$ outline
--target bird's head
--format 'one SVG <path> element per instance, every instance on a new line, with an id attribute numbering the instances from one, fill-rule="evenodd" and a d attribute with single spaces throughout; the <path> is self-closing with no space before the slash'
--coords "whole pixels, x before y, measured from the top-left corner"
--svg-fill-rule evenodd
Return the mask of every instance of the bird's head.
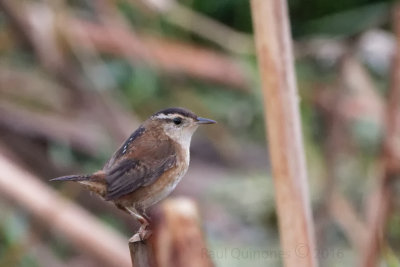
<path id="1" fill-rule="evenodd" d="M 149 120 L 151 124 L 155 127 L 159 128 L 162 132 L 168 136 L 173 140 L 185 146 L 190 144 L 191 137 L 200 124 L 213 124 L 217 122 L 210 119 L 203 118 L 198 116 L 192 112 L 186 109 L 180 108 L 168 108 L 158 112 L 151 116 Z"/>

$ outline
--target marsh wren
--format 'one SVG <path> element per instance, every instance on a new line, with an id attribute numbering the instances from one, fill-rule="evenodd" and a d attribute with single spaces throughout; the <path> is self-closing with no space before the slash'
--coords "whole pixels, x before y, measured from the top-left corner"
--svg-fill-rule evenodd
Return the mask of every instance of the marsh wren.
<path id="1" fill-rule="evenodd" d="M 149 233 L 146 229 L 149 224 L 149 219 L 145 213 L 146 209 L 169 195 L 187 171 L 190 159 L 189 149 L 192 135 L 200 124 L 212 124 L 217 122 L 212 120 L 199 117 L 192 112 L 182 108 L 169 108 L 157 112 L 145 121 L 121 146 L 106 163 L 102 169 L 90 175 L 72 175 L 55 178 L 50 181 L 74 181 L 84 185 L 89 190 L 96 193 L 106 200 L 112 202 L 120 209 L 135 217 L 141 224 L 137 235 L 133 236 L 134 241 L 146 239 Z"/>

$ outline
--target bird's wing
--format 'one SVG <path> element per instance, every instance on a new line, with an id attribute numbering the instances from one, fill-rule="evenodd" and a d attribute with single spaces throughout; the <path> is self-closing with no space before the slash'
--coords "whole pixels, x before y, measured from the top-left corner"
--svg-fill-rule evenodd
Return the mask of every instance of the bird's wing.
<path id="1" fill-rule="evenodd" d="M 130 148 L 142 135 L 145 131 L 145 127 L 141 126 L 130 135 L 124 142 L 120 147 L 112 156 L 107 162 L 104 167 L 103 169 L 110 169 L 113 165 L 117 163 L 118 161 Z"/>
<path id="2" fill-rule="evenodd" d="M 143 154 L 138 156 L 134 159 L 126 159 L 118 163 L 116 167 L 107 172 L 106 177 L 107 187 L 106 200 L 112 200 L 128 194 L 136 190 L 140 187 L 149 185 L 156 181 L 163 173 L 174 166 L 176 162 L 176 155 L 174 150 L 169 142 L 160 142 L 155 148 L 154 146 L 142 147 Z"/>

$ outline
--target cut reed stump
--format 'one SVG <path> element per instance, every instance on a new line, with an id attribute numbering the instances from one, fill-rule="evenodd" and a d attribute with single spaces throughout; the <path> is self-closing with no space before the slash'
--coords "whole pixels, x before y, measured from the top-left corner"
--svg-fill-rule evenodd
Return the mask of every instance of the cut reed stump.
<path id="1" fill-rule="evenodd" d="M 155 266 L 151 245 L 148 240 L 143 240 L 145 241 L 129 242 L 129 247 L 131 258 L 132 263 L 132 267 L 153 267 Z"/>
<path id="2" fill-rule="evenodd" d="M 153 233 L 148 240 L 129 243 L 130 253 L 131 251 L 132 266 L 137 267 L 146 267 L 150 266 L 165 267 L 211 267 L 213 264 L 209 256 L 204 237 L 201 229 L 198 209 L 192 200 L 185 198 L 175 198 L 163 202 L 161 206 L 152 217 L 152 221 L 151 226 Z"/>

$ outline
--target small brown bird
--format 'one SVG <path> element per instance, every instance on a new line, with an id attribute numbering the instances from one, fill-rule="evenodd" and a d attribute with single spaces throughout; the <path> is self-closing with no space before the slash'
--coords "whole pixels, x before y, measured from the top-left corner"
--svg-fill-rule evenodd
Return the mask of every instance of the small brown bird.
<path id="1" fill-rule="evenodd" d="M 104 199 L 112 202 L 120 209 L 132 215 L 140 222 L 141 226 L 137 234 L 132 238 L 136 240 L 143 240 L 148 237 L 149 233 L 146 229 L 149 224 L 149 219 L 144 210 L 168 196 L 176 186 L 188 169 L 190 157 L 189 149 L 192 135 L 200 124 L 212 124 L 217 122 L 212 120 L 199 117 L 192 112 L 182 108 L 169 108 L 157 112 L 149 118 L 128 138 L 106 163 L 102 170 L 89 175 L 72 175 L 55 178 L 50 181 L 73 181 L 78 182 L 99 195 Z"/>

